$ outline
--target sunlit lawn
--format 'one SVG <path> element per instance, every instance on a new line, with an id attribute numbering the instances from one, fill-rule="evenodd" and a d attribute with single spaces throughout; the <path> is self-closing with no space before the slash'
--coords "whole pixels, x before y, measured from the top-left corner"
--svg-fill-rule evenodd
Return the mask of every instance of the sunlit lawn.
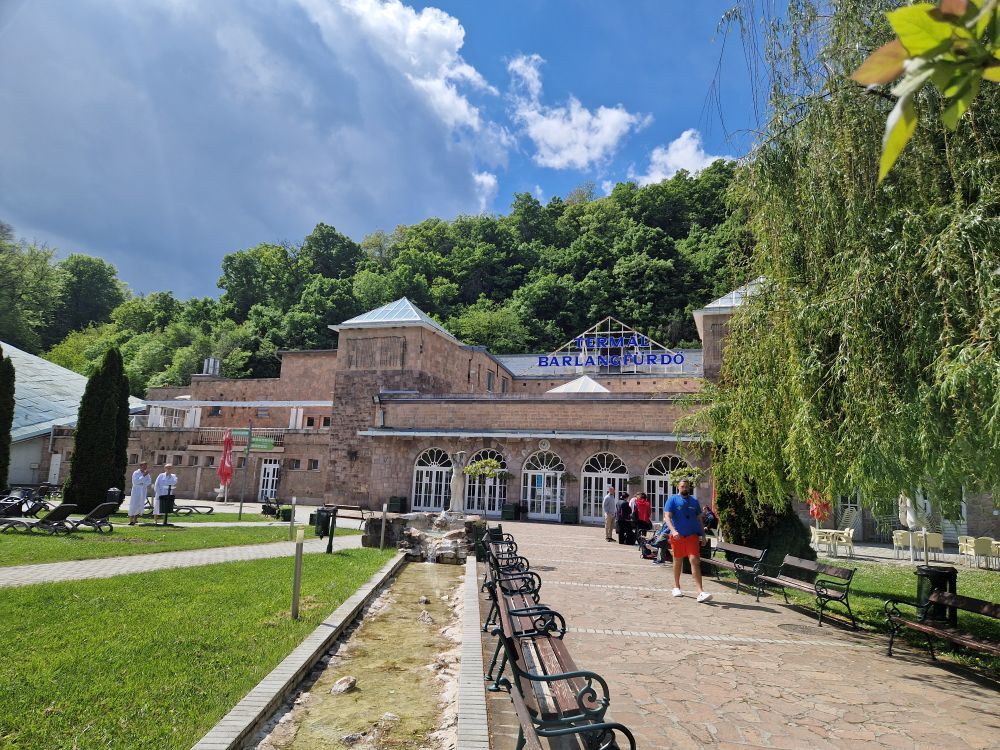
<path id="1" fill-rule="evenodd" d="M 102 558 L 123 555 L 131 555 L 288 541 L 289 537 L 287 526 L 231 527 L 167 527 L 147 525 L 132 526 L 115 524 L 113 533 L 100 535 L 92 531 L 81 531 L 66 535 L 52 535 L 11 530 L 0 534 L 0 567 L 4 566 Z M 338 528 L 337 534 L 357 534 L 354 530 Z M 315 536 L 312 527 L 306 526 L 306 538 Z"/>
<path id="2" fill-rule="evenodd" d="M 4 590 L 0 616 L 0 632 L 4 633 L 4 656 L 0 661 L 0 747 L 24 750 L 78 750 L 120 748 L 188 749 L 311 631 L 395 553 L 355 548 L 328 555 L 309 555 L 304 558 L 302 619 L 293 622 L 289 616 L 292 564 L 289 558 L 240 562 L 92 580 L 37 585 Z"/>

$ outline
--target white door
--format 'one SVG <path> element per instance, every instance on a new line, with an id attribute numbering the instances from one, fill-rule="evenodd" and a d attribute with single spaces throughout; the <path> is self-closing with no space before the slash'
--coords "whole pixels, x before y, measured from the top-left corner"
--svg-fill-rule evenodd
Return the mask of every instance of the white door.
<path id="1" fill-rule="evenodd" d="M 412 511 L 417 512 L 440 511 L 449 506 L 451 497 L 452 463 L 447 453 L 441 449 L 431 448 L 420 454 L 415 462 L 413 479 L 412 500 Z"/>
<path id="2" fill-rule="evenodd" d="M 680 468 L 684 468 L 689 465 L 678 457 L 666 454 L 658 457 L 651 462 L 647 468 L 645 478 L 645 491 L 651 506 L 651 522 L 655 524 L 661 523 L 663 519 L 663 507 L 670 496 L 677 493 L 676 485 L 670 480 L 670 473 Z"/>
<path id="3" fill-rule="evenodd" d="M 62 456 L 58 452 L 50 455 L 50 464 L 48 478 L 48 484 L 59 484 L 59 478 Z"/>
<path id="4" fill-rule="evenodd" d="M 501 515 L 501 509 L 507 498 L 507 464 L 502 454 L 493 450 L 482 450 L 473 455 L 468 465 L 486 459 L 495 460 L 500 466 L 501 478 L 491 478 L 483 476 L 467 476 L 466 481 L 465 511 L 469 513 L 484 514 L 489 517 Z"/>
<path id="5" fill-rule="evenodd" d="M 562 507 L 565 501 L 565 489 L 563 485 L 564 464 L 557 454 L 541 450 L 529 457 L 525 462 L 522 473 L 522 485 L 521 502 L 528 504 L 528 518 L 540 520 L 559 520 Z"/>
<path id="6" fill-rule="evenodd" d="M 591 457 L 584 465 L 581 484 L 581 522 L 603 522 L 603 498 L 609 486 L 614 487 L 616 493 L 628 492 L 628 473 L 625 465 L 617 455 L 610 453 L 599 453 Z"/>
<path id="7" fill-rule="evenodd" d="M 260 486 L 258 500 L 273 499 L 277 496 L 277 490 L 279 481 L 280 469 L 280 460 L 272 458 L 264 458 L 262 461 Z"/>

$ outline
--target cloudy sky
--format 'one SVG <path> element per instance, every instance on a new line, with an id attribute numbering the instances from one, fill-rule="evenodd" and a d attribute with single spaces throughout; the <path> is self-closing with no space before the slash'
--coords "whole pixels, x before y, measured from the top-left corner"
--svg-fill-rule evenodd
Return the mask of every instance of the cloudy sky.
<path id="1" fill-rule="evenodd" d="M 545 201 L 589 180 L 604 191 L 625 178 L 646 184 L 747 150 L 746 138 L 730 134 L 753 126 L 744 63 L 735 39 L 720 60 L 721 99 L 726 123 L 706 104 L 722 51 L 715 26 L 731 0 L 629 0 L 508 0 L 423 3 L 379 0 L 0 0 L 0 219 L 13 225 L 20 236 L 48 243 L 64 255 L 75 250 L 107 258 L 137 293 L 172 288 L 180 297 L 215 293 L 222 255 L 264 241 L 298 241 L 322 220 L 358 240 L 372 231 L 437 216 L 506 211 L 515 192 L 528 191 Z"/>

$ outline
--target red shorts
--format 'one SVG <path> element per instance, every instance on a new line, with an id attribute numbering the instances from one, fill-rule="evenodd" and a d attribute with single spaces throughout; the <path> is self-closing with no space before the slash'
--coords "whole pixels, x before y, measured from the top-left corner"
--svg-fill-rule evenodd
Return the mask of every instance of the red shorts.
<path id="1" fill-rule="evenodd" d="M 674 558 L 681 558 L 691 556 L 698 556 L 700 553 L 700 539 L 698 535 L 691 535 L 680 537 L 670 537 L 670 542 L 672 554 Z"/>

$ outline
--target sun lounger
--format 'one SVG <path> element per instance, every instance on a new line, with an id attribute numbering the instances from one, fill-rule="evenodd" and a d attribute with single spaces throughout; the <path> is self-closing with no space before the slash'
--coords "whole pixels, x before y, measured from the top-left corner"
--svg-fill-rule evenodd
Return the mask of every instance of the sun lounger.
<path id="1" fill-rule="evenodd" d="M 4 533 L 11 529 L 22 528 L 30 532 L 38 530 L 49 534 L 68 533 L 72 530 L 68 520 L 70 515 L 76 512 L 78 506 L 71 504 L 63 504 L 58 506 L 41 519 L 17 518 L 10 518 L 0 519 L 0 530 Z"/>
<path id="2" fill-rule="evenodd" d="M 76 531 L 82 526 L 91 528 L 98 533 L 105 531 L 109 533 L 113 531 L 113 526 L 110 520 L 110 515 L 117 510 L 120 503 L 114 502 L 108 502 L 99 505 L 91 511 L 82 519 L 69 521 L 72 530 Z"/>

